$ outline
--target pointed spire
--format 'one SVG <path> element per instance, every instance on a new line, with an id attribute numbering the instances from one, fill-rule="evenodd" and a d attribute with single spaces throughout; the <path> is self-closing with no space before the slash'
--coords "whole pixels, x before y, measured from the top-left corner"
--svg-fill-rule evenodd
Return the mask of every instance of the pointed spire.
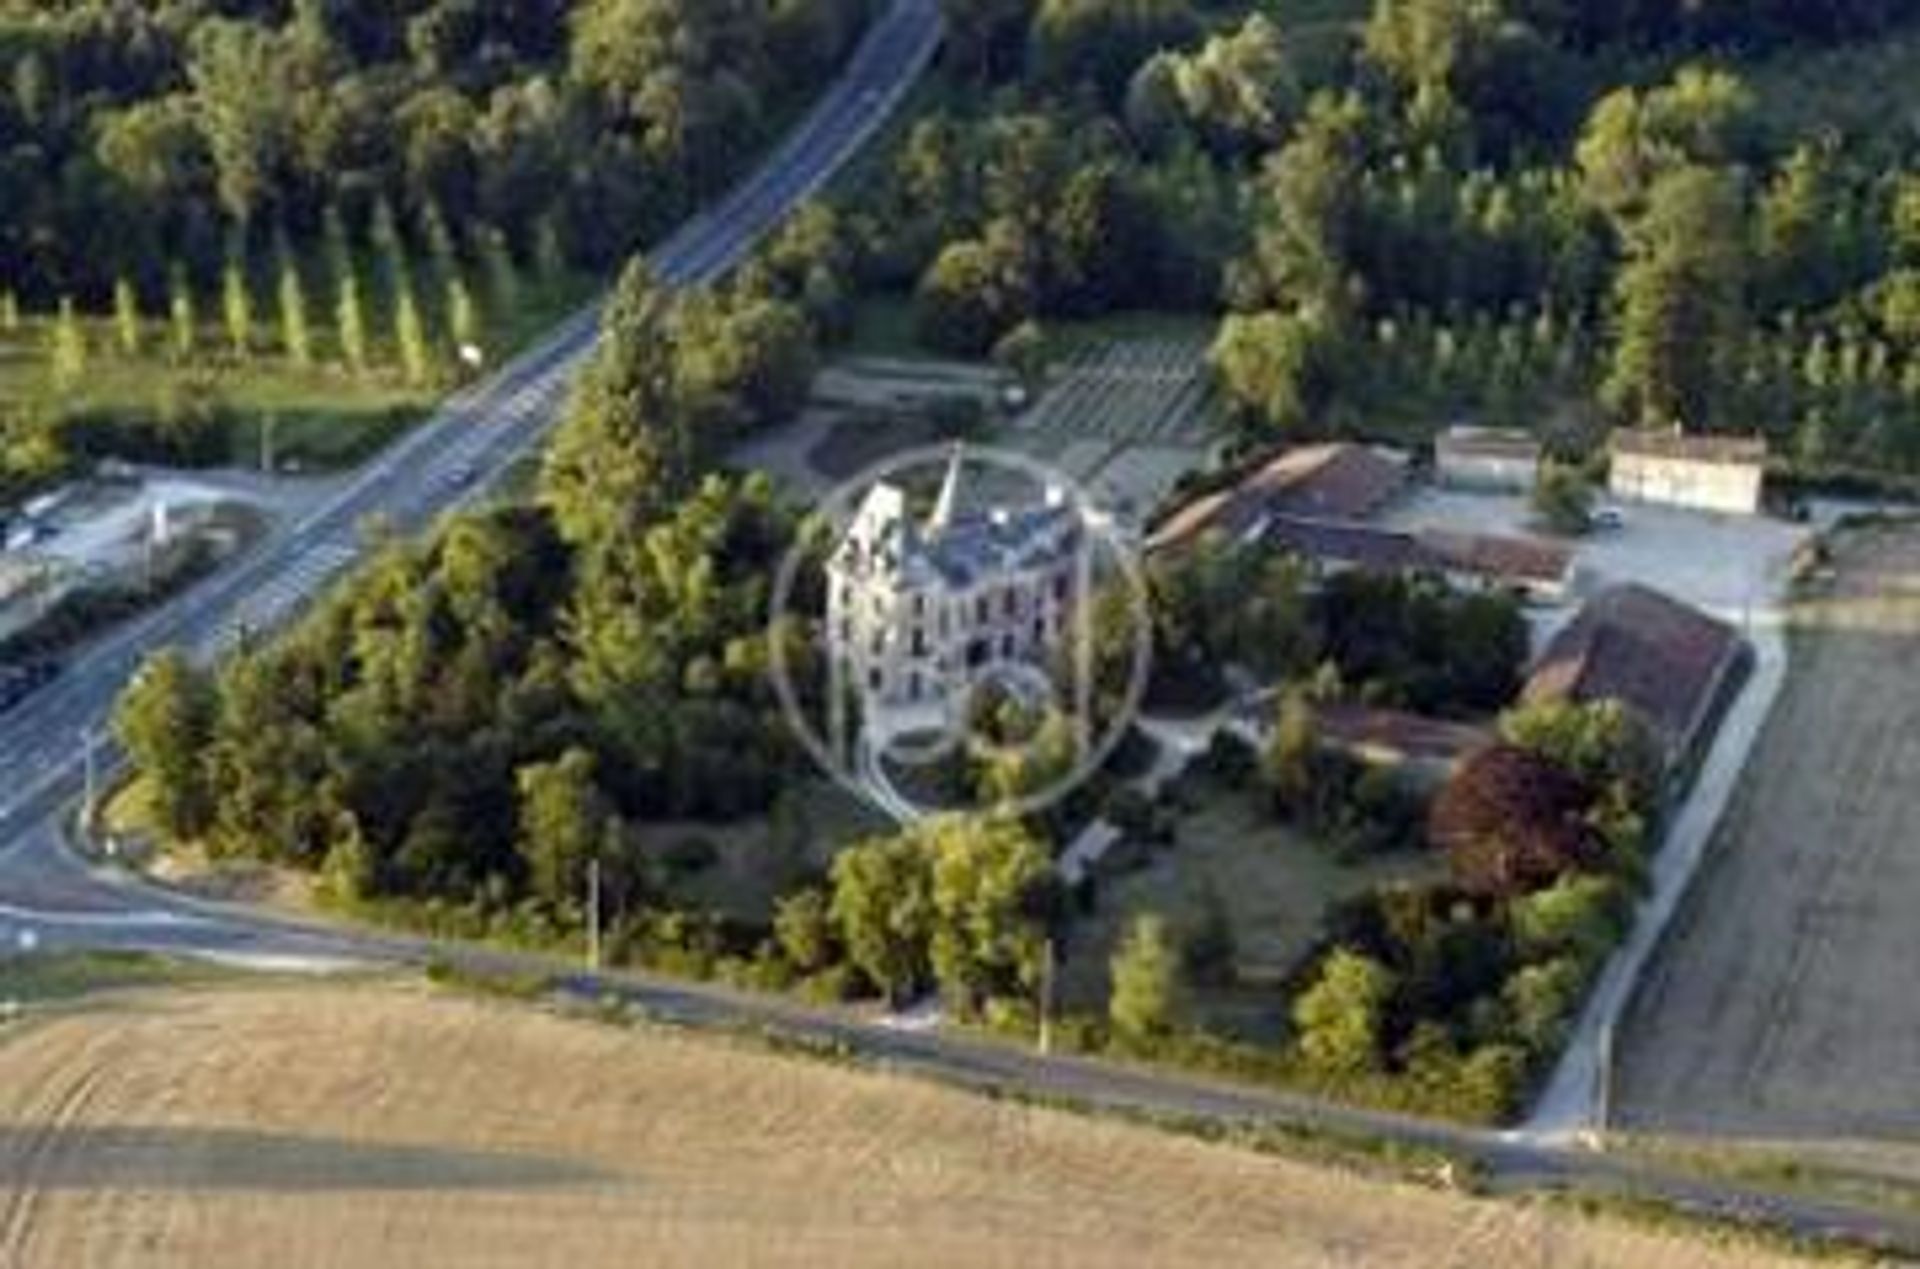
<path id="1" fill-rule="evenodd" d="M 964 456 L 964 443 L 956 440 L 952 445 L 948 467 L 935 505 L 927 521 L 927 531 L 934 534 L 951 525 L 959 509 L 959 492 Z"/>

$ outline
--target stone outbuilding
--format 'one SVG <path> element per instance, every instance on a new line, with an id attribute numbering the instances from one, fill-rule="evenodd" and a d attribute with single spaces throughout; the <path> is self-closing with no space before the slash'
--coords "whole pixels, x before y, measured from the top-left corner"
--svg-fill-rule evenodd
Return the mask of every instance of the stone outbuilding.
<path id="1" fill-rule="evenodd" d="M 1691 435 L 1658 430 L 1625 430 L 1614 433 L 1611 448 L 1610 492 L 1619 500 L 1670 505 L 1725 514 L 1752 515 L 1760 511 L 1768 451 L 1765 441 L 1757 438 Z"/>
<path id="2" fill-rule="evenodd" d="M 1541 443 L 1528 432 L 1512 429 L 1457 426 L 1449 429 L 1435 441 L 1435 476 L 1444 487 L 1479 492 L 1530 493 L 1537 481 L 1543 454 Z"/>

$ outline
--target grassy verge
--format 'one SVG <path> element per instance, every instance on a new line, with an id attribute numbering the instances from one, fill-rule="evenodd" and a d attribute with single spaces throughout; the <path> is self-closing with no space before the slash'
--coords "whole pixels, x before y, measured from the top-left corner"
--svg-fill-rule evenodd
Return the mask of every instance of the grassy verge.
<path id="1" fill-rule="evenodd" d="M 56 384 L 49 369 L 54 322 L 35 314 L 0 336 L 0 413 L 22 411 L 58 419 L 62 443 L 77 459 L 110 455 L 189 466 L 257 466 L 269 447 L 275 466 L 290 470 L 330 470 L 357 464 L 428 413 L 457 378 L 449 366 L 430 383 L 410 384 L 399 370 L 397 352 L 375 340 L 372 368 L 355 374 L 342 367 L 334 350 L 322 344 L 315 364 L 302 369 L 275 350 L 262 349 L 243 359 L 232 355 L 217 327 L 202 326 L 196 352 L 182 360 L 164 351 L 166 333 L 157 321 L 144 324 L 140 352 L 123 352 L 111 321 L 91 316 L 78 322 L 87 350 L 84 372 L 73 384 Z M 489 316 L 483 337 L 495 365 L 524 348 L 593 296 L 600 283 L 582 274 L 523 282 L 515 305 Z M 430 331 L 440 328 L 429 313 Z"/>
<path id="2" fill-rule="evenodd" d="M 1800 1197 L 1920 1215 L 1920 1175 L 1899 1176 L 1875 1169 L 1870 1159 L 1822 1158 L 1808 1150 L 1790 1149 L 1780 1145 L 1740 1144 L 1702 1139 L 1683 1140 L 1621 1133 L 1610 1138 L 1613 1151 L 1689 1174 L 1733 1183 L 1782 1196 Z"/>
<path id="3" fill-rule="evenodd" d="M 86 953 L 41 953 L 0 957 L 0 1000 L 23 1006 L 69 1001 L 100 992 L 132 988 L 207 984 L 228 976 L 226 972 L 212 966 L 143 953 L 90 952 Z"/>

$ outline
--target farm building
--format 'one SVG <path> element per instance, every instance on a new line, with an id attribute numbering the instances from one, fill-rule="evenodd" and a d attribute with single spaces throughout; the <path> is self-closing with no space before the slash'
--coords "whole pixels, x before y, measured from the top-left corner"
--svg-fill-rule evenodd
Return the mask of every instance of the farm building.
<path id="1" fill-rule="evenodd" d="M 1492 743 L 1495 737 L 1486 728 L 1399 711 L 1352 704 L 1325 704 L 1315 712 L 1321 741 L 1367 764 L 1398 770 L 1422 786 L 1443 783 L 1466 757 Z"/>
<path id="2" fill-rule="evenodd" d="M 1321 744 L 1367 764 L 1396 771 L 1422 787 L 1443 783 L 1463 759 L 1496 740 L 1487 728 L 1401 711 L 1345 702 L 1330 702 L 1314 706 L 1315 727 Z M 1271 739 L 1279 692 L 1265 690 L 1235 707 L 1231 725 L 1239 736 L 1258 749 Z"/>
<path id="3" fill-rule="evenodd" d="M 1567 626 L 1551 640 L 1538 659 L 1522 695 L 1529 701 L 1561 699 L 1584 703 L 1611 700 L 1624 704 L 1648 726 L 1670 770 L 1687 769 L 1706 751 L 1720 713 L 1736 691 L 1749 663 L 1749 648 L 1734 627 L 1648 587 L 1626 583 L 1596 594 Z"/>
<path id="4" fill-rule="evenodd" d="M 1271 516 L 1288 515 L 1349 522 L 1363 520 L 1381 511 L 1403 491 L 1408 477 L 1406 456 L 1370 446 L 1341 442 L 1309 445 L 1286 450 L 1256 468 L 1232 486 L 1200 496 L 1176 510 L 1149 536 L 1150 551 L 1190 545 L 1205 533 L 1216 532 L 1239 542 L 1256 538 Z"/>
<path id="5" fill-rule="evenodd" d="M 1396 530 L 1365 524 L 1282 515 L 1269 518 L 1260 538 L 1266 545 L 1301 557 L 1322 573 L 1354 569 L 1379 573 L 1435 574 L 1464 589 L 1510 591 L 1535 604 L 1562 603 L 1578 589 L 1574 552 L 1566 546 L 1537 539 L 1435 530 Z"/>
<path id="6" fill-rule="evenodd" d="M 1625 500 L 1671 505 L 1721 513 L 1751 515 L 1759 511 L 1768 450 L 1764 440 L 1722 436 L 1689 436 L 1676 432 L 1638 430 L 1615 432 L 1611 448 L 1610 491 Z"/>
<path id="7" fill-rule="evenodd" d="M 1542 446 L 1532 435 L 1520 430 L 1458 426 L 1449 429 L 1435 441 L 1436 476 L 1442 485 L 1459 489 L 1492 492 L 1530 492 L 1536 482 L 1542 458 Z"/>

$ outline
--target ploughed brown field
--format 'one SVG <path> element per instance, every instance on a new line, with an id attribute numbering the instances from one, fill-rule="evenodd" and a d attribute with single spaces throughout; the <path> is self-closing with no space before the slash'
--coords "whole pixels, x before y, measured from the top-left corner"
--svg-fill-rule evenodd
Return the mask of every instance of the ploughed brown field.
<path id="1" fill-rule="evenodd" d="M 1690 1269 L 1776 1264 L 1767 1254 L 1550 1207 L 1482 1200 L 1312 1167 L 1137 1127 L 996 1102 L 925 1084 L 702 1039 L 563 1018 L 517 1005 L 380 985 L 294 985 L 131 993 L 0 1031 L 0 1263 L 9 1266 L 276 1266 L 757 1266 L 1324 1266 L 1566 1265 Z"/>
<path id="2" fill-rule="evenodd" d="M 1839 540 L 1833 580 L 1793 609 L 1789 678 L 1731 806 L 1723 834 L 1619 1038 L 1615 1107 L 1622 1126 L 1643 1131 L 1693 1132 L 1784 1143 L 1803 1157 L 1827 1146 L 1855 1164 L 1872 1157 L 1913 1170 L 1920 1153 L 1920 946 L 1914 924 L 1920 909 L 1920 526 L 1862 531 Z"/>

